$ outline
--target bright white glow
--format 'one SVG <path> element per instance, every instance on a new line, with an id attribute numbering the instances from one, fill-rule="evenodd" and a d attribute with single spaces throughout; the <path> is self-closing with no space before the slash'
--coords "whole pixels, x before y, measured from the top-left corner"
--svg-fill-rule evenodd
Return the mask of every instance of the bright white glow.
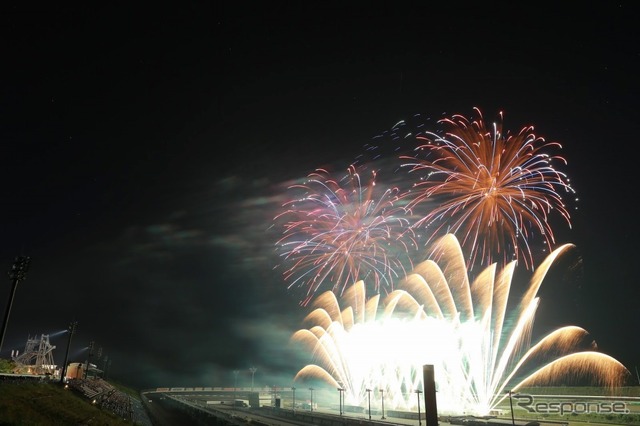
<path id="1" fill-rule="evenodd" d="M 415 410 L 418 405 L 414 393 L 423 390 L 423 365 L 433 365 L 437 390 L 436 398 L 439 413 L 484 415 L 507 397 L 507 390 L 515 391 L 525 386 L 550 385 L 560 379 L 566 384 L 573 380 L 587 380 L 596 385 L 619 386 L 629 371 L 614 359 L 594 351 L 595 345 L 583 328 L 572 326 L 559 328 L 531 346 L 531 330 L 539 300 L 536 294 L 546 274 L 556 258 L 573 246 L 568 243 L 552 252 L 534 274 L 517 307 L 508 311 L 507 306 L 515 265 L 514 261 L 497 274 L 495 263 L 483 272 L 470 284 L 459 243 L 453 235 L 447 235 L 437 243 L 434 257 L 442 266 L 431 260 L 421 263 L 382 304 L 379 295 L 366 299 L 364 282 L 359 281 L 345 292 L 341 300 L 349 305 L 342 309 L 334 293 L 329 291 L 318 296 L 314 302 L 314 309 L 305 319 L 311 328 L 299 330 L 291 339 L 311 350 L 314 362 L 300 370 L 295 380 L 311 377 L 323 380 L 332 386 L 345 388 L 345 405 L 364 405 L 367 401 L 367 389 L 383 390 L 385 408 Z M 376 403 L 380 404 L 381 392 L 375 392 Z"/>

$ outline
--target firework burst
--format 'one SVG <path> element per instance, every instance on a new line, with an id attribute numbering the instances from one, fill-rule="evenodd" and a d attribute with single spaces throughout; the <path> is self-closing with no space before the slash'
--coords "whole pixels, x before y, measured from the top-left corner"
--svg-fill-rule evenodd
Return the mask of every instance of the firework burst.
<path id="1" fill-rule="evenodd" d="M 361 281 L 348 288 L 341 303 L 332 291 L 321 294 L 312 303 L 314 310 L 304 319 L 307 327 L 292 334 L 291 342 L 308 349 L 314 363 L 303 366 L 294 380 L 318 379 L 332 386 L 345 388 L 346 403 L 361 406 L 367 402 L 367 389 L 384 390 L 384 403 L 388 408 L 415 409 L 414 389 L 424 389 L 422 369 L 425 364 L 433 364 L 438 392 L 438 408 L 440 413 L 458 415 L 462 413 L 486 415 L 506 398 L 506 389 L 518 391 L 528 387 L 587 384 L 612 390 L 628 383 L 631 377 L 629 370 L 617 360 L 597 350 L 597 346 L 587 331 L 578 326 L 563 326 L 543 336 L 532 345 L 535 314 L 540 302 L 538 292 L 545 277 L 558 258 L 574 247 L 571 243 L 558 247 L 541 262 L 524 293 L 513 295 L 515 260 L 499 271 L 495 264 L 486 267 L 473 282 L 469 277 L 460 245 L 455 236 L 448 233 L 433 245 L 440 261 L 426 260 L 416 265 L 414 271 L 383 299 L 379 294 L 367 299 L 365 287 Z"/>
<path id="2" fill-rule="evenodd" d="M 341 179 L 335 180 L 328 171 L 320 169 L 310 174 L 304 182 L 290 187 L 290 191 L 301 194 L 284 204 L 284 211 L 275 218 L 276 224 L 283 229 L 282 237 L 275 244 L 287 266 L 283 277 L 290 282 L 289 287 L 306 287 L 307 291 L 302 304 L 306 305 L 319 289 L 330 285 L 332 291 L 341 294 L 345 287 L 358 280 L 364 280 L 372 286 L 376 292 L 387 292 L 393 290 L 393 283 L 406 275 L 406 268 L 411 266 L 410 253 L 418 247 L 411 235 L 404 209 L 394 204 L 399 200 L 397 188 L 381 188 L 375 184 L 376 173 L 372 172 L 369 180 L 364 183 L 356 167 L 351 166 Z"/>
<path id="3" fill-rule="evenodd" d="M 549 220 L 552 213 L 558 213 L 571 227 L 570 214 L 563 201 L 561 193 L 574 194 L 566 175 L 554 167 L 555 163 L 567 164 L 563 157 L 549 155 L 546 151 L 561 148 L 560 144 L 546 141 L 533 133 L 533 126 L 525 127 L 517 134 L 503 133 L 502 118 L 488 130 L 480 112 L 476 108 L 479 118 L 472 121 L 457 114 L 439 121 L 446 129 L 443 136 L 433 133 L 424 133 L 416 138 L 422 143 L 416 149 L 416 155 L 402 157 L 411 173 L 420 174 L 420 179 L 406 195 L 409 207 L 414 213 L 427 209 L 427 214 L 420 214 L 413 226 L 427 229 L 427 242 L 446 233 L 455 233 L 469 254 L 468 266 L 478 262 L 482 265 L 489 265 L 501 257 L 503 264 L 522 258 L 527 269 L 533 269 L 534 262 L 530 241 L 534 236 L 541 237 L 550 253 L 555 239 Z"/>

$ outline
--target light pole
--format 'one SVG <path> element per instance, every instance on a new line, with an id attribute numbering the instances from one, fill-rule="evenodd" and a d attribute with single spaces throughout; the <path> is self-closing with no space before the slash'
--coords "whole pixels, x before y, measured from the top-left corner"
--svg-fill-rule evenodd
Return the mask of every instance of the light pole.
<path id="1" fill-rule="evenodd" d="M 12 286 L 7 306 L 0 336 L 0 350 L 1 352 L 6 330 L 8 323 L 12 305 L 16 290 L 19 282 L 26 279 L 26 273 L 29 267 L 30 261 L 30 257 L 18 256 L 13 263 L 12 268 L 9 272 L 9 276 L 12 280 Z"/>
<path id="2" fill-rule="evenodd" d="M 385 419 L 384 408 L 384 389 L 379 389 L 379 391 L 381 395 L 381 399 L 382 415 L 381 419 Z"/>
<path id="3" fill-rule="evenodd" d="M 71 322 L 68 328 L 69 335 L 66 350 L 63 367 L 62 370 L 60 380 L 60 384 L 64 384 L 64 379 L 66 375 L 68 358 L 72 337 L 75 332 L 75 330 L 77 326 L 77 321 L 72 321 L 74 322 Z"/>
<path id="4" fill-rule="evenodd" d="M 512 425 L 516 426 L 515 425 L 515 421 L 513 409 L 512 400 L 512 392 L 510 389 L 508 392 L 510 405 L 512 421 Z"/>
<path id="5" fill-rule="evenodd" d="M 273 406 L 276 406 L 277 402 L 277 389 L 276 385 L 272 385 L 272 392 L 271 390 L 272 396 L 272 402 Z"/>
<path id="6" fill-rule="evenodd" d="M 415 391 L 418 397 L 418 415 L 419 425 L 421 426 L 422 424 L 421 420 L 420 403 L 420 394 L 423 392 L 419 389 Z"/>
<path id="7" fill-rule="evenodd" d="M 291 387 L 292 392 L 293 396 L 293 410 L 295 414 L 296 403 L 295 405 L 295 392 L 296 388 L 295 387 Z"/>
<path id="8" fill-rule="evenodd" d="M 257 368 L 253 367 L 252 367 L 249 369 L 252 374 L 251 390 L 253 393 L 254 387 L 254 377 L 255 373 L 257 370 Z"/>
<path id="9" fill-rule="evenodd" d="M 239 372 L 239 370 L 233 370 L 234 378 L 234 387 L 233 400 L 234 398 L 233 404 L 235 404 L 236 397 L 237 379 Z"/>
<path id="10" fill-rule="evenodd" d="M 368 413 L 369 419 L 371 422 L 371 389 L 366 389 L 366 391 L 368 394 Z"/>
<path id="11" fill-rule="evenodd" d="M 343 396 L 344 388 L 337 388 L 337 389 L 339 393 L 339 412 L 341 416 L 343 413 Z"/>
<path id="12" fill-rule="evenodd" d="M 309 388 L 310 392 L 310 410 L 312 413 L 313 409 L 313 394 L 314 388 L 311 387 Z"/>

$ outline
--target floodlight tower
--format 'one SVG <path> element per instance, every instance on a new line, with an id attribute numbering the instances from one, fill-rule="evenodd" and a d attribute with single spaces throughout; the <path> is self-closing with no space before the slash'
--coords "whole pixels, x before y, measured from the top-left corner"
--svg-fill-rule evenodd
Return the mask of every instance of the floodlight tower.
<path id="1" fill-rule="evenodd" d="M 89 344 L 88 351 L 88 356 L 86 364 L 86 369 L 84 373 L 84 379 L 86 380 L 88 377 L 88 373 L 91 365 L 90 362 L 92 355 L 93 357 L 93 352 L 95 344 L 96 343 L 92 340 Z"/>
<path id="2" fill-rule="evenodd" d="M 75 332 L 77 325 L 77 321 L 72 321 L 74 322 L 71 322 L 68 328 L 69 335 L 65 354 L 64 363 L 61 372 L 60 383 L 62 384 L 64 383 L 64 379 L 66 375 L 67 369 L 68 358 L 72 337 Z"/>
<path id="3" fill-rule="evenodd" d="M 49 335 L 42 334 L 39 338 L 33 337 L 28 339 L 23 353 L 12 358 L 19 368 L 26 368 L 36 374 L 52 374 L 53 364 L 54 366 L 53 355 L 53 351 L 56 347 L 50 344 Z"/>

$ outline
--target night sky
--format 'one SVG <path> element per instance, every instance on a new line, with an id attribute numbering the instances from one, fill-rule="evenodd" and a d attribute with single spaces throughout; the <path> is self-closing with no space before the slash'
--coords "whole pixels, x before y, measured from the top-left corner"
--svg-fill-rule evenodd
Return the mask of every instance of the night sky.
<path id="1" fill-rule="evenodd" d="M 640 43 L 635 2 L 598 2 L 589 6 L 506 2 L 469 8 L 461 3 L 435 6 L 412 2 L 358 2 L 345 6 L 330 2 L 189 2 L 138 6 L 127 3 L 103 5 L 5 6 L 0 15 L 1 48 L 0 109 L 3 203 L 0 224 L 0 268 L 9 271 L 16 255 L 32 257 L 27 279 L 18 285 L 0 357 L 9 358 L 12 350 L 23 350 L 28 338 L 49 334 L 57 364 L 63 364 L 68 335 L 57 333 L 77 320 L 68 361 L 84 361 L 91 340 L 110 361 L 109 376 L 138 388 L 161 386 L 221 386 L 233 384 L 232 370 L 239 370 L 238 384 L 250 384 L 249 367 L 256 367 L 255 385 L 287 385 L 306 361 L 287 346 L 309 309 L 299 305 L 301 294 L 288 288 L 275 264 L 274 235 L 268 229 L 280 209 L 286 185 L 320 167 L 339 167 L 357 157 L 374 137 L 417 114 L 435 121 L 447 114 L 471 115 L 477 106 L 489 122 L 504 112 L 504 128 L 516 131 L 530 124 L 545 139 L 559 142 L 578 201 L 571 200 L 571 227 L 558 223 L 556 244 L 575 243 L 574 259 L 542 286 L 535 333 L 566 325 L 577 325 L 589 331 L 602 352 L 615 357 L 634 373 L 640 359 L 637 277 L 638 247 L 636 192 Z M 0 310 L 8 305 L 11 281 L 7 275 L 0 289 Z"/>

